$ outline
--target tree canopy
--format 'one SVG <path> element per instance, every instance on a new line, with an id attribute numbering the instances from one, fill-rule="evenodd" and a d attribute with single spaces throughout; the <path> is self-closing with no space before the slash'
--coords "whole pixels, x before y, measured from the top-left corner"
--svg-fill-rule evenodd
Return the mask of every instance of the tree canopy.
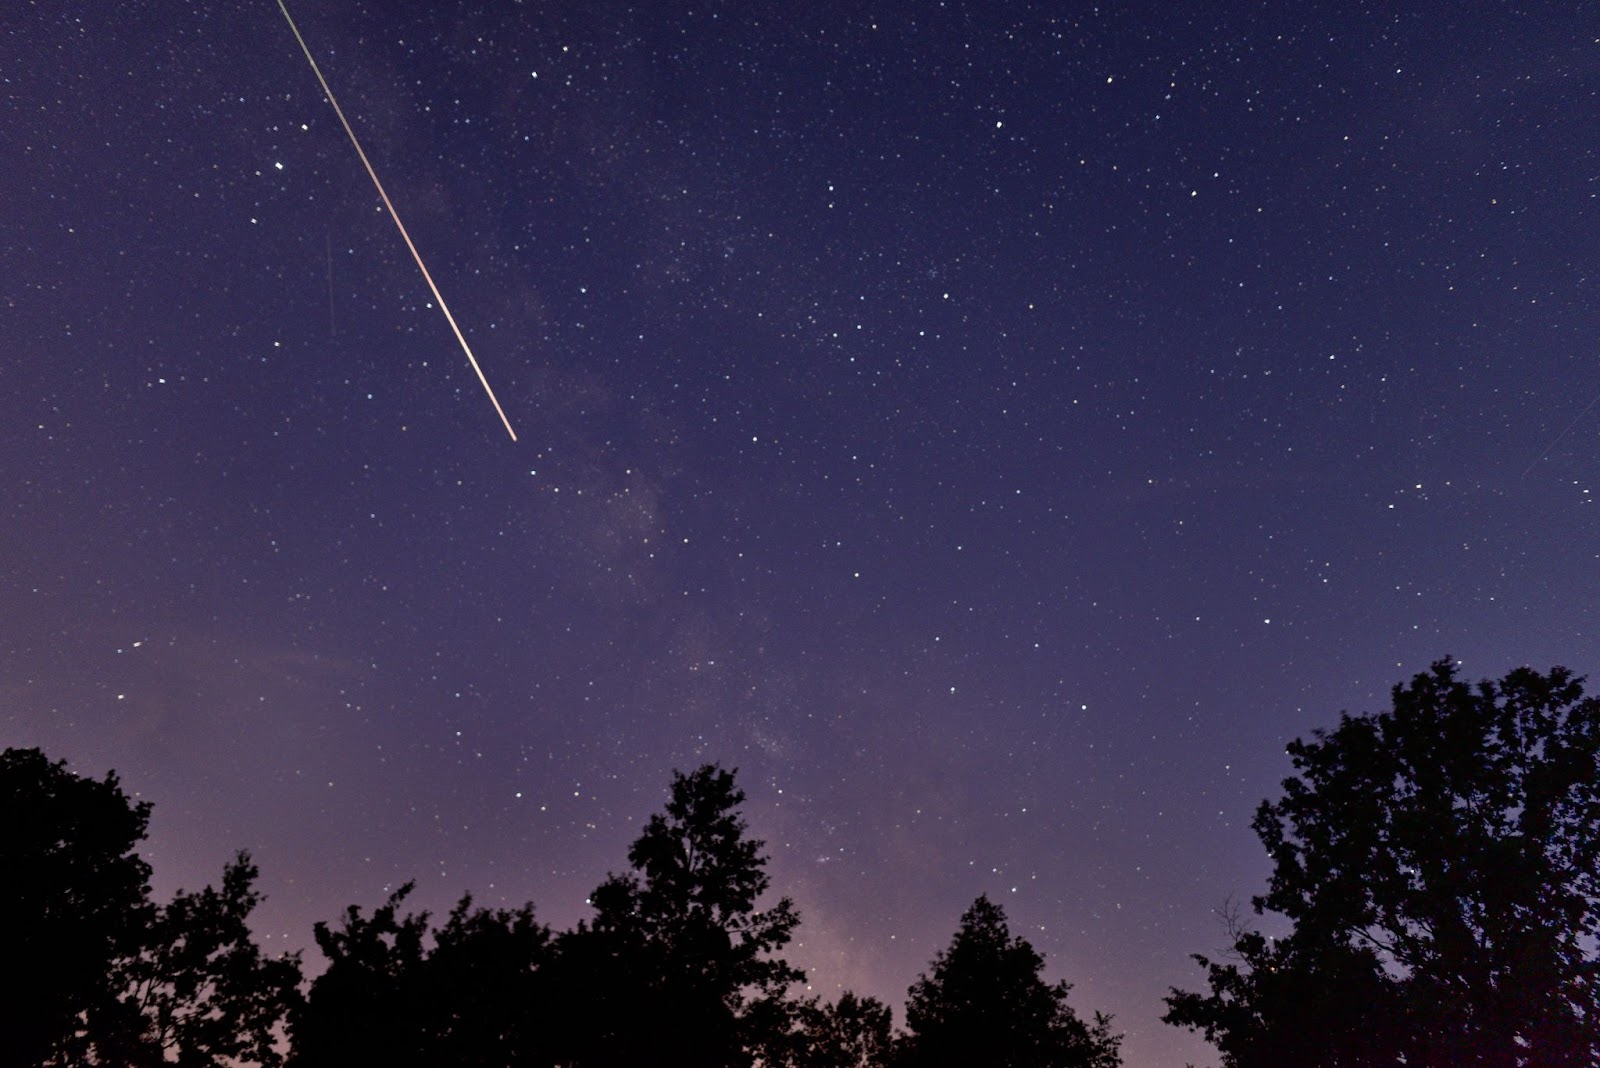
<path id="1" fill-rule="evenodd" d="M 1026 940 L 1011 934 L 1003 910 L 983 895 L 963 914 L 950 946 L 935 957 L 930 969 L 911 987 L 906 1007 L 906 1033 L 901 1037 L 895 1063 L 900 1068 L 951 1068 L 981 1064 L 1007 1068 L 1116 1068 L 1120 1038 L 1110 1032 L 1110 1018 L 1098 1013 L 1091 1024 L 1081 1020 L 1067 1002 L 1069 983 L 1047 984 L 1042 977 L 1043 959 Z"/>
<path id="2" fill-rule="evenodd" d="M 873 1068 L 888 1062 L 892 1049 L 892 1011 L 875 998 L 859 996 L 846 990 L 833 1002 L 822 1005 L 813 1000 L 802 1005 L 801 1021 L 804 1040 L 800 1054 L 795 1058 L 796 1068 Z"/>
<path id="3" fill-rule="evenodd" d="M 430 933 L 428 913 L 400 915 L 400 908 L 413 887 L 408 882 L 368 916 L 355 906 L 348 907 L 337 928 L 318 922 L 313 933 L 330 966 L 311 985 L 309 997 L 292 1019 L 293 1068 L 317 1068 L 366 1063 L 392 1066 L 548 1064 L 549 1027 L 542 1010 L 547 1002 L 540 968 L 549 960 L 550 931 L 535 921 L 531 904 L 516 910 L 475 909 L 469 896 L 460 900 L 442 927 Z"/>
<path id="4" fill-rule="evenodd" d="M 1584 696 L 1581 681 L 1559 666 L 1544 674 L 1525 668 L 1473 686 L 1458 679 L 1454 664 L 1444 659 L 1395 690 L 1390 711 L 1341 718 L 1338 726 L 1287 748 L 1297 774 L 1284 782 L 1282 798 L 1262 803 L 1252 824 L 1274 864 L 1267 892 L 1253 899 L 1255 912 L 1286 917 L 1292 930 L 1276 941 L 1242 928 L 1234 932 L 1234 963 L 1196 958 L 1207 971 L 1208 993 L 1172 991 L 1166 1021 L 1202 1031 L 1219 1049 L 1228 1068 L 1271 1064 L 1378 1065 L 1593 1066 L 1600 1055 L 1600 1008 L 1596 985 L 1600 855 L 1600 700 Z"/>
<path id="5" fill-rule="evenodd" d="M 558 940 L 556 970 L 568 999 L 566 1018 L 584 1021 L 574 1032 L 570 1063 L 589 1066 L 636 1064 L 650 1061 L 723 1066 L 750 1064 L 757 1050 L 778 1039 L 770 1031 L 787 1027 L 787 1012 L 774 1010 L 789 986 L 805 976 L 775 954 L 789 942 L 799 919 L 788 897 L 760 910 L 757 903 L 770 885 L 762 841 L 750 838 L 738 807 L 745 799 L 731 771 L 707 764 L 689 774 L 675 773 L 665 811 L 652 816 L 627 854 L 633 871 L 608 877 L 589 897 L 596 916 Z"/>
<path id="6" fill-rule="evenodd" d="M 186 1068 L 207 1068 L 243 1062 L 272 1066 L 282 1062 L 275 1030 L 299 998 L 300 971 L 297 956 L 269 959 L 259 951 L 247 926 L 248 915 L 262 899 L 253 887 L 258 871 L 245 853 L 224 868 L 222 887 L 178 894 L 166 906 L 150 901 L 149 867 L 134 850 L 146 835 L 150 805 L 130 802 L 114 773 L 99 781 L 77 776 L 36 749 L 9 749 L 0 754 L 0 841 L 0 915 L 6 924 L 7 1011 L 0 1015 L 0 1064 L 21 1066 L 94 1064 L 157 1065 L 174 1062 Z"/>
<path id="7" fill-rule="evenodd" d="M 8 970 L 15 976 L 7 1012 L 0 1014 L 0 1052 L 9 1065 L 40 1065 L 75 1026 L 79 1013 L 106 1012 L 117 997 L 110 981 L 114 961 L 138 948 L 149 917 L 149 866 L 133 851 L 146 834 L 150 805 L 130 803 L 113 772 L 99 782 L 69 773 L 64 761 L 51 762 L 37 749 L 8 749 L 0 755 L 0 811 L 5 814 L 0 840 L 0 918 L 7 926 L 5 941 Z"/>

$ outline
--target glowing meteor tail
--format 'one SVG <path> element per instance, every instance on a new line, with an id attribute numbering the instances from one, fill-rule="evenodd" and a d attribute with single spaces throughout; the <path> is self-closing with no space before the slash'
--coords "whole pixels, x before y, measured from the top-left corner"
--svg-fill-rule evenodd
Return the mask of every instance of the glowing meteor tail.
<path id="1" fill-rule="evenodd" d="M 299 30 L 293 20 L 283 0 L 278 0 L 278 4 L 323 90 L 333 108 L 419 269 L 512 441 L 517 441 L 514 430 L 440 292 L 351 127 Z"/>

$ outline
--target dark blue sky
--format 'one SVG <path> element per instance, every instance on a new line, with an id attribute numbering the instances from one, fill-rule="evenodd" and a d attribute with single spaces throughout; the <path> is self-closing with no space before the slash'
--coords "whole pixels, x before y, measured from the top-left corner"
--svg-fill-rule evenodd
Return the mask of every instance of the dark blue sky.
<path id="1" fill-rule="evenodd" d="M 569 3 L 301 4 L 291 9 L 520 436 L 509 442 L 274 3 L 64 3 L 21 6 L 0 31 L 0 745 L 39 745 L 87 775 L 114 767 L 155 809 L 150 855 L 162 891 L 209 882 L 240 846 L 260 860 L 271 946 L 305 946 L 312 924 L 416 877 L 422 905 L 536 901 L 546 922 L 566 926 L 664 797 L 672 768 L 737 765 L 776 882 L 804 914 L 796 960 L 824 994 L 848 985 L 895 1005 L 978 893 L 993 895 L 1087 1010 L 1114 1011 L 1130 1068 L 1205 1060 L 1208 1051 L 1158 1022 L 1164 990 L 1200 980 L 1186 956 L 1225 944 L 1218 906 L 1259 890 L 1267 867 L 1248 820 L 1288 770 L 1285 741 L 1386 701 L 1389 687 L 1449 652 L 1476 678 L 1523 664 L 1597 668 L 1597 333 L 1600 47 L 1571 5 L 1207 5 Z"/>

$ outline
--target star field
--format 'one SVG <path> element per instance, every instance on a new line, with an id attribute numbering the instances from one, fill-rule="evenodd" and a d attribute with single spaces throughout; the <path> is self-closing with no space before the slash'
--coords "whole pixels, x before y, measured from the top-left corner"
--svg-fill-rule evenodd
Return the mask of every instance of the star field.
<path id="1" fill-rule="evenodd" d="M 1130 1068 L 1215 1060 L 1193 1037 L 1159 1024 L 1160 996 L 1227 941 L 1216 909 L 1260 889 L 1267 867 L 1249 818 L 1288 770 L 1286 741 L 1387 700 L 1388 688 L 1449 652 L 1477 679 L 1523 663 L 1596 671 L 1597 202 L 1600 41 L 1568 8 L 1369 4 L 1351 9 L 934 3 L 804 5 L 541 3 L 291 5 L 296 19 L 519 434 L 507 439 L 274 4 L 26 3 L 0 31 L 0 745 L 34 746 L 155 803 L 149 855 L 161 893 L 210 882 L 239 847 L 259 861 L 268 946 L 306 947 L 312 923 L 417 878 L 421 906 L 536 902 L 543 922 L 566 926 L 664 798 L 671 771 L 711 760 L 738 767 L 750 824 L 803 917 L 792 959 L 828 997 L 846 986 L 895 1006 L 979 892 L 998 901 L 1083 1009 L 1114 1012 Z"/>

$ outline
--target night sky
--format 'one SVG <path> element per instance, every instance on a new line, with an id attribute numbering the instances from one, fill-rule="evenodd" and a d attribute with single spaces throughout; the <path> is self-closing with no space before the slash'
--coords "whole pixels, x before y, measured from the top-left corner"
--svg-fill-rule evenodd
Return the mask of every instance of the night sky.
<path id="1" fill-rule="evenodd" d="M 1600 43 L 1588 5 L 843 3 L 299 3 L 290 8 L 519 435 L 503 430 L 274 2 L 8 4 L 0 55 L 0 745 L 39 746 L 87 776 L 113 769 L 155 809 L 148 851 L 160 895 L 214 881 L 236 848 L 262 866 L 260 931 L 275 951 L 309 945 L 311 924 L 417 879 L 417 905 L 537 903 L 542 920 L 565 928 L 664 798 L 673 768 L 737 766 L 751 826 L 804 919 L 790 956 L 828 998 L 848 986 L 895 1007 L 978 893 L 994 896 L 1083 1010 L 1113 1011 L 1130 1068 L 1215 1058 L 1158 1019 L 1167 987 L 1201 982 L 1187 955 L 1226 945 L 1218 906 L 1261 889 L 1268 866 L 1248 821 L 1289 770 L 1285 742 L 1387 701 L 1389 687 L 1450 653 L 1477 679 L 1523 664 L 1600 672 L 1598 517 Z"/>

